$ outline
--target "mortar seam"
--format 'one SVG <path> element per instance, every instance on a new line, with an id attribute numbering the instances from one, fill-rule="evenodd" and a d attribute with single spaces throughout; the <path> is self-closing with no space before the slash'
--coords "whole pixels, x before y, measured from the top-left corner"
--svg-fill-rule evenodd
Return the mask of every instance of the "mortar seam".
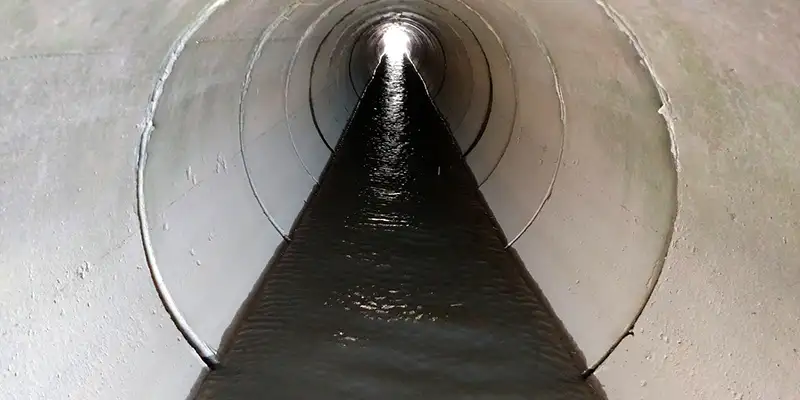
<path id="1" fill-rule="evenodd" d="M 653 296 L 669 254 L 669 249 L 674 235 L 679 205 L 677 200 L 678 182 L 680 167 L 671 101 L 668 93 L 655 72 L 653 65 L 635 33 L 619 12 L 604 0 L 594 0 L 606 15 L 629 40 L 634 49 L 640 57 L 642 66 L 646 69 L 657 91 L 662 104 L 658 111 L 665 121 L 670 141 L 670 150 L 675 182 L 673 193 L 676 197 L 671 223 L 672 229 L 667 233 L 660 257 L 653 263 L 653 270 L 647 282 L 648 290 L 637 312 L 622 334 L 612 345 L 607 352 L 600 357 L 593 365 L 583 372 L 582 376 L 586 379 L 592 376 L 616 350 L 625 338 L 634 335 L 634 327 L 641 317 Z"/>
<path id="2" fill-rule="evenodd" d="M 219 359 L 215 351 L 195 333 L 178 308 L 167 287 L 157 263 L 151 239 L 144 194 L 144 174 L 147 158 L 147 147 L 150 137 L 155 129 L 154 120 L 156 111 L 167 80 L 170 76 L 178 59 L 193 36 L 200 28 L 220 7 L 227 4 L 228 0 L 217 0 L 202 9 L 195 20 L 187 26 L 183 32 L 173 43 L 162 64 L 161 73 L 157 79 L 150 97 L 145 113 L 139 146 L 139 155 L 136 167 L 136 193 L 137 215 L 139 220 L 140 230 L 146 260 L 155 289 L 164 307 L 178 330 L 196 353 L 209 368 L 214 369 L 219 365 Z"/>

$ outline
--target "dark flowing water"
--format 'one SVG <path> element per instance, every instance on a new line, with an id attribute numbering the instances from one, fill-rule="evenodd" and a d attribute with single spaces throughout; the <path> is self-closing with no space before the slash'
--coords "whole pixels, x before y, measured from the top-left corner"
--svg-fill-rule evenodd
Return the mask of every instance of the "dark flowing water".
<path id="1" fill-rule="evenodd" d="M 198 399 L 598 399 L 602 397 L 578 376 L 585 366 L 573 355 L 577 352 L 535 288 L 531 287 L 519 260 L 504 248 L 504 241 L 453 138 L 428 97 L 423 83 L 408 60 L 383 59 L 336 151 L 293 233 L 293 240 L 276 259 L 232 339 L 221 369 L 211 372 L 197 390 Z"/>

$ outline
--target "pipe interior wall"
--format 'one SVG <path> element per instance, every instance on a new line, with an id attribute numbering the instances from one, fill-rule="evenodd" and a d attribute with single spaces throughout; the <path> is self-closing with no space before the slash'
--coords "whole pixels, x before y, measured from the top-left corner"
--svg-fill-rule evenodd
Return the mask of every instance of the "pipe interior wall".
<path id="1" fill-rule="evenodd" d="M 313 195 L 300 217 L 291 241 L 277 256 L 231 337 L 230 347 L 222 356 L 222 367 L 210 373 L 200 385 L 196 399 L 250 399 L 268 394 L 279 399 L 312 398 L 346 399 L 380 397 L 392 399 L 530 398 L 602 399 L 602 395 L 580 376 L 586 366 L 575 356 L 578 352 L 539 291 L 503 239 L 463 157 L 409 58 L 383 58 Z"/>
<path id="2" fill-rule="evenodd" d="M 419 16 L 419 23 L 439 38 L 447 66 L 418 66 L 424 77 L 446 75 L 436 101 L 464 153 L 476 142 L 466 158 L 504 233 L 537 282 L 611 398 L 797 398 L 797 336 L 800 241 L 798 138 L 799 47 L 795 46 L 800 12 L 790 0 L 669 2 L 663 1 L 532 2 L 520 0 L 419 0 L 394 6 Z M 369 52 L 354 46 L 367 21 L 395 2 L 214 0 L 74 1 L 61 5 L 21 0 L 8 0 L 0 8 L 6 22 L 0 28 L 0 264 L 7 268 L 0 287 L 0 385 L 3 398 L 183 398 L 205 367 L 171 320 L 154 286 L 152 268 L 157 268 L 175 306 L 197 337 L 215 351 L 276 249 L 288 235 L 331 154 L 325 142 L 336 143 L 359 99 L 352 83 L 367 81 Z"/>

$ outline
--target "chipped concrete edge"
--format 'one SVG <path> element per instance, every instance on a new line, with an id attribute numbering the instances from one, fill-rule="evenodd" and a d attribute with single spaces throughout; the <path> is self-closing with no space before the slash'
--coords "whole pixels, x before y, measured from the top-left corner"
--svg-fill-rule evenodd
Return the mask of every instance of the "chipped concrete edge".
<path id="1" fill-rule="evenodd" d="M 163 63 L 147 106 L 144 120 L 141 124 L 141 138 L 139 146 L 138 161 L 136 167 L 136 188 L 137 212 L 146 260 L 155 289 L 163 305 L 176 327 L 188 343 L 207 366 L 212 369 L 219 365 L 219 361 L 216 351 L 200 338 L 185 319 L 171 295 L 165 283 L 156 260 L 151 239 L 144 193 L 144 174 L 147 158 L 147 147 L 150 137 L 155 129 L 154 120 L 157 109 L 167 81 L 173 70 L 177 61 L 191 38 L 210 17 L 230 0 L 215 0 L 200 11 L 194 21 L 189 24 L 173 43 Z"/>
<path id="2" fill-rule="evenodd" d="M 629 23 L 624 19 L 620 13 L 604 0 L 594 0 L 620 31 L 628 37 L 629 41 L 641 59 L 641 63 L 649 75 L 658 93 L 662 104 L 658 112 L 664 119 L 669 136 L 671 159 L 673 166 L 675 187 L 672 192 L 675 197 L 671 228 L 665 238 L 661 253 L 654 263 L 651 275 L 646 284 L 647 291 L 637 312 L 620 336 L 604 354 L 582 374 L 585 379 L 591 377 L 614 352 L 625 338 L 633 335 L 634 326 L 639 321 L 651 299 L 663 270 L 674 234 L 679 206 L 677 201 L 678 181 L 680 170 L 679 156 L 675 134 L 674 117 L 672 110 L 672 104 L 668 93 L 658 77 L 652 62 L 647 55 L 637 36 L 633 31 Z"/>

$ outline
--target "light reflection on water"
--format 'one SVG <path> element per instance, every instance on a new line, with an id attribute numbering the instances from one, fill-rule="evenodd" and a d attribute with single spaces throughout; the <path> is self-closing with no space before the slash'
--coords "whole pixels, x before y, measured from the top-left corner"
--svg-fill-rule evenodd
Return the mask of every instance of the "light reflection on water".
<path id="1" fill-rule="evenodd" d="M 442 314 L 441 308 L 435 312 L 426 312 L 425 306 L 408 301 L 415 296 L 410 288 L 401 285 L 395 288 L 389 288 L 382 286 L 371 286 L 367 287 L 357 286 L 342 293 L 334 293 L 326 304 L 330 306 L 334 304 L 341 306 L 346 310 L 360 313 L 364 318 L 389 322 L 396 321 L 419 321 L 423 320 L 436 321 Z M 453 308 L 464 306 L 458 302 L 449 306 Z"/>
<path id="2" fill-rule="evenodd" d="M 297 226 L 296 235 L 268 271 L 265 281 L 237 332 L 226 362 L 232 367 L 213 371 L 199 399 L 236 399 L 269 397 L 287 399 L 465 399 L 525 399 L 530 398 L 593 399 L 573 359 L 574 352 L 564 345 L 558 322 L 520 276 L 523 266 L 505 250 L 458 149 L 437 114 L 409 61 L 387 59 L 365 94 L 363 113 L 358 110 L 315 194 Z M 454 166 L 446 176 L 438 175 L 437 166 L 450 164 Z"/>
<path id="3" fill-rule="evenodd" d="M 382 80 L 384 89 L 380 94 L 379 101 L 371 120 L 370 130 L 365 137 L 369 151 L 367 181 L 362 189 L 363 207 L 352 222 L 360 229 L 375 230 L 376 234 L 407 231 L 409 227 L 413 228 L 416 222 L 407 205 L 414 202 L 414 175 L 409 162 L 414 156 L 410 138 L 409 99 L 406 77 L 410 67 L 406 57 L 392 57 L 386 55 L 386 67 L 376 79 Z M 414 288 L 400 282 L 390 285 L 383 286 L 353 287 L 342 293 L 335 293 L 329 300 L 349 310 L 360 313 L 364 318 L 385 321 L 409 321 L 434 320 L 438 317 L 424 310 L 422 305 L 410 303 L 409 299 L 413 296 Z M 369 268 L 397 275 L 393 265 L 396 260 L 382 256 L 375 252 L 363 251 L 351 256 L 353 261 Z M 354 342 L 354 337 L 343 335 L 340 339 Z"/>
<path id="4" fill-rule="evenodd" d="M 369 170 L 369 184 L 365 186 L 366 195 L 374 202 L 389 206 L 394 203 L 401 203 L 409 200 L 411 194 L 409 190 L 410 178 L 408 160 L 410 156 L 409 142 L 404 136 L 408 134 L 409 123 L 406 103 L 408 95 L 404 77 L 405 58 L 387 57 L 385 73 L 379 78 L 385 81 L 385 90 L 381 95 L 381 106 L 374 115 L 375 130 L 367 139 L 374 152 Z M 411 216 L 397 211 L 377 215 L 373 213 L 365 213 L 366 221 L 360 221 L 370 226 L 389 228 L 407 226 L 411 221 Z M 388 207 L 381 207 L 382 211 Z"/>

